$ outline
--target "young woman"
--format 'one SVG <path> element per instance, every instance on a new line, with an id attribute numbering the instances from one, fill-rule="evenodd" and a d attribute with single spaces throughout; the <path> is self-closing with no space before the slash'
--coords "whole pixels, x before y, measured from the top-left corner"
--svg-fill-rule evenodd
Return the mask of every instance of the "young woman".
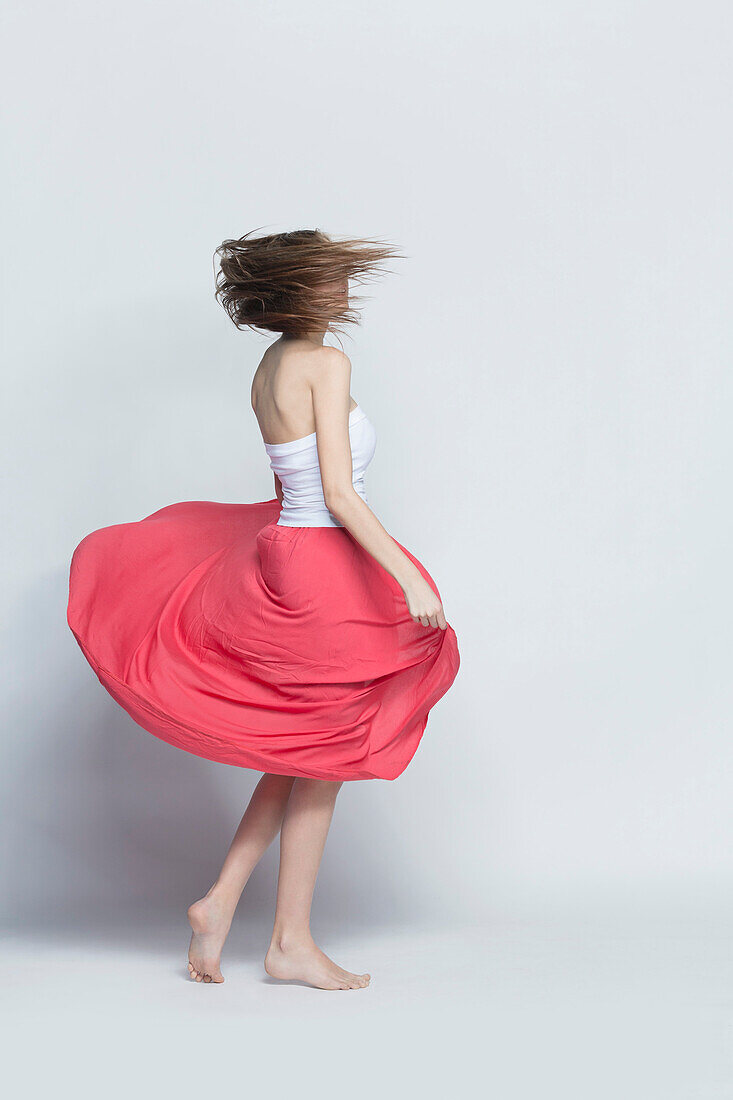
<path id="1" fill-rule="evenodd" d="M 187 911 L 192 930 L 188 969 L 195 982 L 221 983 L 220 956 L 241 894 L 255 865 L 279 832 L 280 860 L 274 928 L 264 967 L 271 976 L 328 989 L 364 988 L 371 976 L 342 969 L 317 947 L 310 933 L 311 901 L 337 794 L 344 781 L 397 778 L 414 756 L 433 706 L 453 684 L 460 663 L 456 635 L 445 619 L 437 586 L 421 563 L 385 530 L 367 502 L 363 476 L 375 450 L 376 430 L 351 393 L 351 365 L 344 352 L 324 344 L 324 335 L 358 319 L 348 287 L 373 275 L 396 250 L 372 240 L 335 240 L 319 230 L 226 240 L 220 247 L 216 294 L 235 324 L 278 334 L 255 371 L 250 398 L 274 475 L 275 498 L 261 503 L 227 504 L 197 501 L 169 505 L 140 521 L 94 530 L 75 549 L 70 570 L 68 624 L 101 683 L 141 726 L 167 742 L 208 759 L 263 771 L 213 887 Z"/>

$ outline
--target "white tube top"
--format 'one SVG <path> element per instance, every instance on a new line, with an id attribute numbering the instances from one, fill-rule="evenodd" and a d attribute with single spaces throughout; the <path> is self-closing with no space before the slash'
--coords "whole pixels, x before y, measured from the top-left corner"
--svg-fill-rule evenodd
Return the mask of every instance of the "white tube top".
<path id="1" fill-rule="evenodd" d="M 272 469 L 282 483 L 283 499 L 278 525 L 294 527 L 339 527 L 343 526 L 327 509 L 324 498 L 317 449 L 316 432 L 302 438 L 279 444 L 264 444 Z M 352 480 L 355 491 L 367 502 L 363 477 L 376 449 L 376 431 L 363 410 L 358 404 L 349 414 L 349 434 L 352 457 Z"/>

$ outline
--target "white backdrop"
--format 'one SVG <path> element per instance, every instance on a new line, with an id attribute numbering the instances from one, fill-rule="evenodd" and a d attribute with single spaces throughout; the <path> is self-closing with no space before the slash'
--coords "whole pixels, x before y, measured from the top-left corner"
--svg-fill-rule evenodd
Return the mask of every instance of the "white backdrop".
<path id="1" fill-rule="evenodd" d="M 6 920 L 32 926 L 175 914 L 209 885 L 256 776 L 186 756 L 136 727 L 99 686 L 64 622 L 71 551 L 87 532 L 184 500 L 255 501 L 273 496 L 269 469 L 248 400 L 250 380 L 266 339 L 235 330 L 213 298 L 212 252 L 222 239 L 249 231 L 308 227 L 395 240 L 409 257 L 377 287 L 351 342 L 354 394 L 376 425 L 379 443 L 367 482 L 370 503 L 389 530 L 420 557 L 437 580 L 463 655 L 459 678 L 433 713 L 418 756 L 399 782 L 351 784 L 341 794 L 317 897 L 317 916 L 359 924 L 476 921 L 526 896 L 674 888 L 682 894 L 730 883 L 730 715 L 731 192 L 728 8 L 717 4 L 545 2 L 504 4 L 226 2 L 50 5 L 10 2 L 8 48 L 3 62 L 10 169 L 4 196 L 6 518 L 3 795 L 10 825 L 3 830 Z M 250 889 L 250 906 L 265 919 L 275 896 L 273 852 Z"/>

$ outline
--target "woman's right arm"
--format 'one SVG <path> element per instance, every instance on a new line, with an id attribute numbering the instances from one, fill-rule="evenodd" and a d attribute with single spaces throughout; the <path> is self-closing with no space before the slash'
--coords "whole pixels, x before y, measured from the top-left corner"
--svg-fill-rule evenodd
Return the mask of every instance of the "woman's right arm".
<path id="1" fill-rule="evenodd" d="M 335 348 L 325 347 L 315 356 L 310 378 L 320 470 L 326 506 L 351 534 L 401 586 L 411 618 L 423 625 L 443 629 L 447 626 L 440 600 L 417 567 L 391 537 L 368 505 L 353 487 L 353 468 L 348 426 L 349 420 L 351 365 L 348 357 Z"/>

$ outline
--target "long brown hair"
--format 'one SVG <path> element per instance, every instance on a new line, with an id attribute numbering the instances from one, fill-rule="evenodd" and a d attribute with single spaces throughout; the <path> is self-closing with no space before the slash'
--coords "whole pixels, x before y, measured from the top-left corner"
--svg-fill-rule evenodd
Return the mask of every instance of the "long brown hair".
<path id="1" fill-rule="evenodd" d="M 384 273 L 381 264 L 402 254 L 393 245 L 375 238 L 335 239 L 317 228 L 256 237 L 251 232 L 237 239 L 225 240 L 213 253 L 219 260 L 215 295 L 236 326 L 296 336 L 327 329 L 337 331 L 347 324 L 359 323 L 360 315 L 354 304 L 363 300 L 350 294 L 346 305 L 337 285 L 347 279 L 358 284 Z"/>

